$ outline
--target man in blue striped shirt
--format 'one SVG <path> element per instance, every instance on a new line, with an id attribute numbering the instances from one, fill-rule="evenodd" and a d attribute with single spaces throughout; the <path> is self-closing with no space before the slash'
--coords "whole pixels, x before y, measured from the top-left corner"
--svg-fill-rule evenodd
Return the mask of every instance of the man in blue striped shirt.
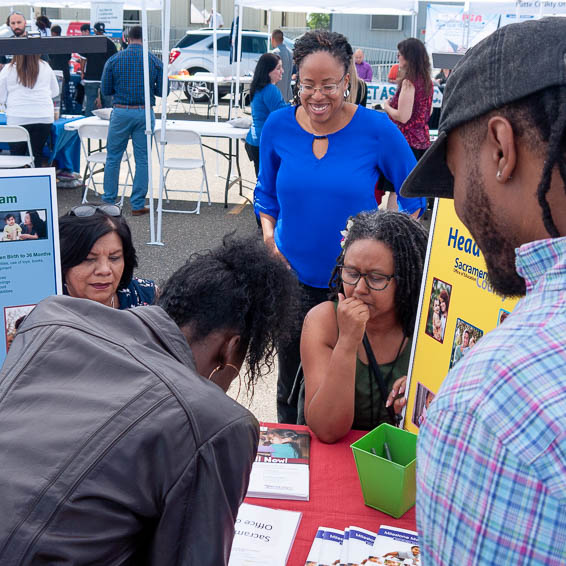
<path id="1" fill-rule="evenodd" d="M 118 194 L 119 173 L 122 156 L 131 137 L 136 165 L 131 198 L 132 215 L 137 216 L 150 212 L 144 203 L 148 188 L 148 165 L 147 142 L 145 131 L 145 108 L 142 39 L 142 26 L 134 26 L 128 31 L 129 44 L 128 48 L 119 52 L 108 60 L 103 70 L 101 89 L 103 95 L 113 96 L 113 110 L 110 121 L 107 144 L 108 155 L 105 167 L 103 201 L 114 204 Z M 157 57 L 149 52 L 149 75 L 150 107 L 155 105 L 155 96 L 162 96 L 162 82 L 163 64 Z M 155 118 L 151 109 L 152 131 L 154 127 Z"/>
<path id="2" fill-rule="evenodd" d="M 437 142 L 429 149 L 400 189 L 405 197 L 430 196 L 453 197 L 456 211 L 484 254 L 492 287 L 503 296 L 523 296 L 505 322 L 481 339 L 447 376 L 429 409 L 417 443 L 417 517 L 423 566 L 487 565 L 562 566 L 566 563 L 566 83 L 566 18 L 546 18 L 504 26 L 468 51 L 447 80 Z"/>

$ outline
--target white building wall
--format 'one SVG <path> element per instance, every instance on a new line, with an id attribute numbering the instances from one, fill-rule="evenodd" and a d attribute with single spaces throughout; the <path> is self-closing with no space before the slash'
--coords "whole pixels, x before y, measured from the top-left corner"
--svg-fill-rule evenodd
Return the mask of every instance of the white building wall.
<path id="1" fill-rule="evenodd" d="M 177 33 L 181 33 L 186 29 L 198 29 L 205 24 L 190 22 L 190 0 L 171 0 L 171 27 L 176 29 Z M 306 28 L 306 13 L 278 12 L 273 11 L 271 15 L 271 29 L 281 28 Z M 243 15 L 243 28 L 261 31 L 268 31 L 268 18 L 267 11 L 248 8 L 244 8 Z M 49 10 L 48 16 L 53 19 L 90 22 L 90 9 L 61 8 L 56 10 Z M 217 0 L 217 9 L 222 14 L 225 27 L 230 28 L 234 13 L 234 0 Z M 148 16 L 148 25 L 161 28 L 161 11 L 149 11 Z M 192 0 L 195 6 L 200 10 L 206 9 L 209 13 L 212 8 L 212 0 Z M 29 5 L 14 5 L 13 9 L 24 13 L 27 19 L 31 19 L 32 10 Z M 141 11 L 127 11 L 124 21 L 141 23 L 141 21 L 129 18 L 137 16 L 141 19 Z M 0 25 L 4 22 L 12 10 L 10 7 L 0 7 Z M 36 8 L 35 14 L 40 15 L 40 9 Z"/>

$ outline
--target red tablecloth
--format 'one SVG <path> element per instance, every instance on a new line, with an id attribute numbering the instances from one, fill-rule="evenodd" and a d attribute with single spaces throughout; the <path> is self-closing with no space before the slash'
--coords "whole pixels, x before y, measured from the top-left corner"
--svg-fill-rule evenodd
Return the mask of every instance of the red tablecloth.
<path id="1" fill-rule="evenodd" d="M 352 431 L 338 443 L 330 445 L 322 443 L 311 432 L 310 471 L 310 502 L 252 498 L 246 498 L 247 503 L 282 509 L 299 511 L 303 514 L 297 535 L 288 561 L 287 566 L 304 566 L 311 545 L 319 525 L 340 529 L 353 525 L 377 532 L 379 525 L 386 524 L 408 529 L 416 530 L 415 511 L 414 507 L 399 519 L 395 519 L 364 504 L 354 459 L 350 445 L 366 433 L 359 431 Z M 287 426 L 298 430 L 308 430 L 308 427 L 294 426 Z"/>

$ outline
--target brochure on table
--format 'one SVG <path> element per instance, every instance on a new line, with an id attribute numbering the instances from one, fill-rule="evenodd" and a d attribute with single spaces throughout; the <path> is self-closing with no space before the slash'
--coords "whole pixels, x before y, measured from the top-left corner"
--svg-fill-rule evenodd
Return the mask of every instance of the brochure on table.
<path id="1" fill-rule="evenodd" d="M 285 566 L 302 516 L 300 512 L 281 510 L 246 504 L 244 503 L 240 507 L 235 525 L 235 533 L 229 562 L 229 566 Z"/>
<path id="2" fill-rule="evenodd" d="M 417 532 L 381 524 L 377 533 L 354 526 L 347 527 L 344 531 L 327 527 L 319 527 L 304 566 L 329 566 L 333 565 L 348 566 L 359 566 L 363 564 L 379 564 L 383 566 L 398 566 L 403 565 L 420 566 L 420 550 Z"/>
<path id="3" fill-rule="evenodd" d="M 496 295 L 490 283 L 482 253 L 470 234 L 455 213 L 453 201 L 448 199 L 437 199 L 430 230 L 429 246 L 425 265 L 416 325 L 416 337 L 414 341 L 408 380 L 408 400 L 404 422 L 405 429 L 416 433 L 426 418 L 427 409 L 448 372 L 453 367 L 471 350 L 484 334 L 495 328 L 505 320 L 516 304 L 517 299 L 506 299 Z"/>
<path id="4" fill-rule="evenodd" d="M 288 428 L 284 425 L 270 424 L 260 424 L 260 438 L 257 456 L 252 468 L 247 497 L 301 500 L 309 500 L 309 475 L 310 437 L 309 433 Z"/>
<path id="5" fill-rule="evenodd" d="M 62 293 L 62 280 L 60 267 L 57 196 L 56 189 L 55 169 L 51 168 L 36 169 L 0 170 L 0 214 L 2 221 L 0 236 L 0 305 L 4 331 L 0 333 L 0 365 L 4 360 L 8 349 L 22 320 L 33 308 L 37 303 L 48 296 Z M 25 222 L 32 219 L 32 226 Z"/>

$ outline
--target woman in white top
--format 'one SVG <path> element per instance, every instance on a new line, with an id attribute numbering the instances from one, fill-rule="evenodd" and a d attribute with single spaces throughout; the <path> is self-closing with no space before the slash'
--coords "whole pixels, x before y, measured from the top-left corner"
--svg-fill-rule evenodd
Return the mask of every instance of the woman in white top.
<path id="1" fill-rule="evenodd" d="M 53 100 L 59 93 L 59 87 L 57 79 L 49 64 L 41 60 L 39 54 L 31 55 L 15 55 L 11 63 L 5 66 L 0 73 L 0 104 L 6 105 L 7 125 L 20 125 L 27 129 L 30 135 L 32 149 L 35 160 L 35 166 L 40 168 L 42 151 L 50 132 L 51 125 L 54 120 L 54 107 Z M 23 144 L 13 144 L 11 150 L 12 154 L 22 155 L 27 153 L 27 146 Z"/>

